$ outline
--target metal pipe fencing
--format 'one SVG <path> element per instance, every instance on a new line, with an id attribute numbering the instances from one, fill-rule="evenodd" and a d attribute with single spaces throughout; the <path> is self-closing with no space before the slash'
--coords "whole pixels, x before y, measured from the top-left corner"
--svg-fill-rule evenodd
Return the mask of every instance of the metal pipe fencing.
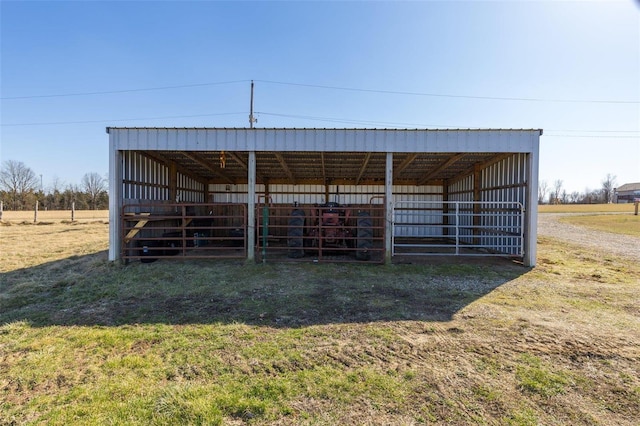
<path id="1" fill-rule="evenodd" d="M 524 206 L 518 202 L 434 201 L 396 201 L 393 205 L 392 256 L 414 255 L 512 256 L 521 258 L 524 254 Z"/>

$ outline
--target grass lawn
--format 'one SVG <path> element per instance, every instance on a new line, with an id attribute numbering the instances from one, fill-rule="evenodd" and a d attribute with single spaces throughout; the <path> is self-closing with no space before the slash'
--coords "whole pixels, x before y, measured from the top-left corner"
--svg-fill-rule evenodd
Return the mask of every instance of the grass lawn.
<path id="1" fill-rule="evenodd" d="M 538 209 L 540 213 L 629 213 L 634 214 L 634 203 L 626 203 L 624 204 L 579 204 L 539 205 Z"/>
<path id="2" fill-rule="evenodd" d="M 635 262 L 579 248 L 548 238 L 539 238 L 538 268 L 529 269 L 501 260 L 414 265 L 249 264 L 233 261 L 160 261 L 153 263 L 112 264 L 106 260 L 107 224 L 20 225 L 0 226 L 0 424 L 94 425 L 115 424 L 173 425 L 177 424 L 286 425 L 385 424 L 500 424 L 513 425 L 568 424 L 637 425 L 640 421 L 640 268 Z"/>
<path id="3" fill-rule="evenodd" d="M 635 236 L 640 237 L 640 215 L 636 216 L 632 214 L 608 215 L 589 215 L 569 216 L 560 218 L 561 222 L 568 223 L 602 231 Z"/>

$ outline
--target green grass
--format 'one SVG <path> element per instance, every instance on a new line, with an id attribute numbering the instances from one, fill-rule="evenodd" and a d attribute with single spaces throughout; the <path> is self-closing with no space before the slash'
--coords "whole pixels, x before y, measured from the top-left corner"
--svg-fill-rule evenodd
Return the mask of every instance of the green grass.
<path id="1" fill-rule="evenodd" d="M 640 407 L 640 326 L 640 266 L 633 262 L 541 237 L 539 245 L 539 266 L 531 270 L 505 261 L 377 266 L 373 265 L 289 264 L 248 265 L 233 261 L 160 261 L 150 264 L 111 264 L 102 249 L 91 252 L 86 238 L 70 239 L 57 255 L 50 253 L 53 243 L 64 236 L 105 232 L 104 224 L 92 224 L 74 234 L 75 225 L 24 226 L 29 239 L 21 238 L 20 225 L 3 234 L 3 246 L 16 252 L 4 255 L 13 261 L 0 276 L 0 424 L 95 425 L 114 424 L 151 425 L 198 424 L 306 425 L 361 424 L 637 424 Z"/>
<path id="2" fill-rule="evenodd" d="M 566 384 L 570 383 L 565 373 L 559 372 L 553 372 L 549 366 L 545 366 L 538 357 L 526 353 L 521 356 L 522 363 L 516 367 L 516 376 L 520 387 L 523 391 L 539 395 L 543 397 L 551 397 L 564 392 Z"/>

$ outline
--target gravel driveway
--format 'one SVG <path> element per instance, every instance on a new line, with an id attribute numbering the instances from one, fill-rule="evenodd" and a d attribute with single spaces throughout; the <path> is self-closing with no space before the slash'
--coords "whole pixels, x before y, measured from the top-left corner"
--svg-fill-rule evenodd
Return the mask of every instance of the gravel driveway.
<path id="1" fill-rule="evenodd" d="M 605 232 L 560 222 L 558 219 L 563 216 L 576 215 L 569 213 L 538 213 L 538 234 L 542 236 L 547 236 L 557 238 L 575 244 L 611 253 L 619 256 L 628 257 L 636 260 L 640 260 L 640 238 L 632 236 Z"/>

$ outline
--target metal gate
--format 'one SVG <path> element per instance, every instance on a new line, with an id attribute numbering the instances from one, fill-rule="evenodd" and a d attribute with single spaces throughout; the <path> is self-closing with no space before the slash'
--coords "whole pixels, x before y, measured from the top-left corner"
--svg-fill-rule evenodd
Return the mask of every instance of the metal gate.
<path id="1" fill-rule="evenodd" d="M 136 260 L 147 262 L 167 258 L 246 258 L 247 250 L 246 232 L 247 226 L 246 204 L 182 203 L 128 203 L 123 206 L 121 214 L 122 243 L 121 256 L 125 261 Z"/>
<path id="2" fill-rule="evenodd" d="M 503 256 L 522 257 L 524 253 L 524 206 L 518 202 L 424 201 L 397 201 L 393 203 L 392 256 L 441 255 L 489 256 Z"/>
<path id="3" fill-rule="evenodd" d="M 318 263 L 361 262 L 384 263 L 384 206 L 380 204 L 342 205 L 335 203 L 326 204 L 302 204 L 294 206 L 286 204 L 262 204 L 258 206 L 256 214 L 257 222 L 256 259 L 263 262 L 309 262 Z"/>

